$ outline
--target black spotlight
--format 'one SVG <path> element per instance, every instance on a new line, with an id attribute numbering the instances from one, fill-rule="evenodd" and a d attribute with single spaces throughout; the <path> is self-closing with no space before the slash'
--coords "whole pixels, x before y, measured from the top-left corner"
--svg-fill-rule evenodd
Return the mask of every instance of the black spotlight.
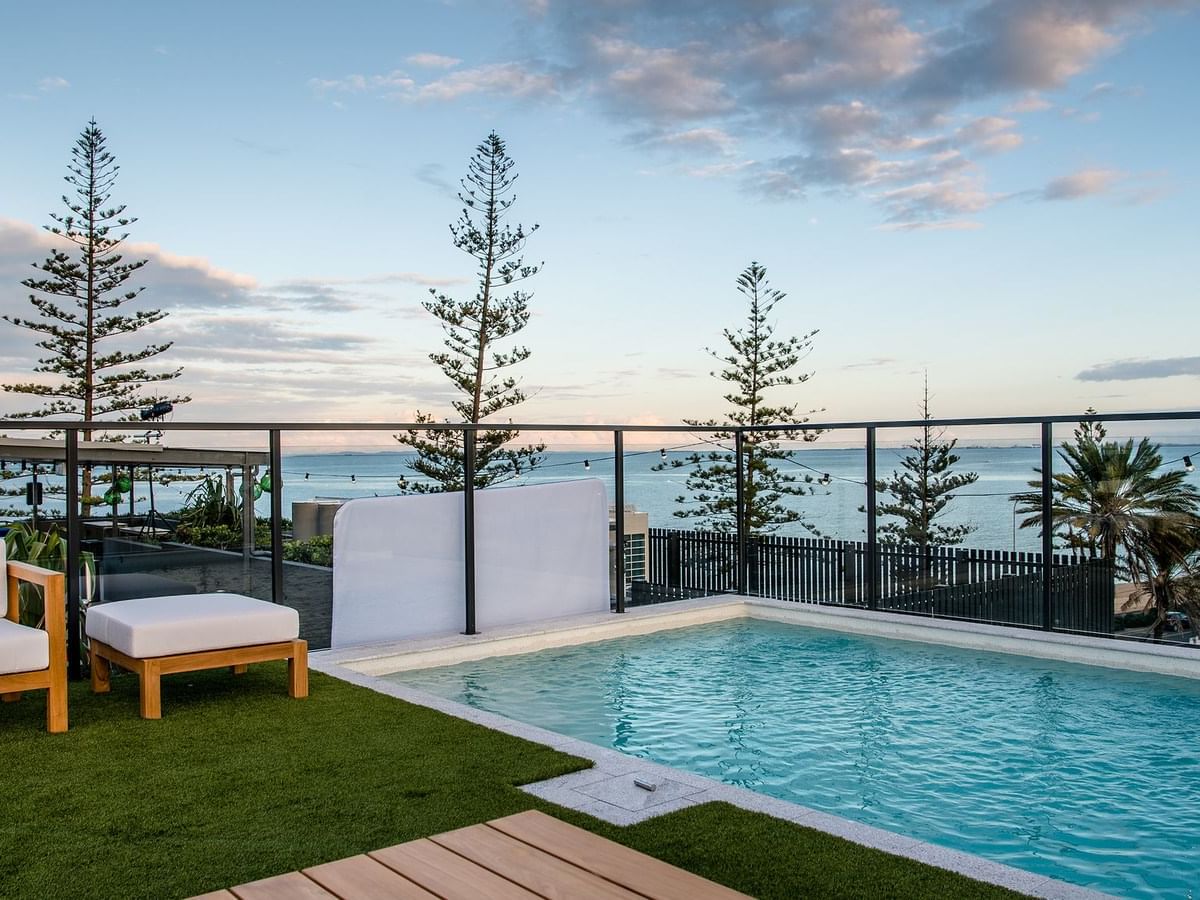
<path id="1" fill-rule="evenodd" d="M 157 401 L 151 406 L 140 409 L 139 414 L 142 421 L 161 419 L 173 411 L 173 404 L 169 401 Z"/>

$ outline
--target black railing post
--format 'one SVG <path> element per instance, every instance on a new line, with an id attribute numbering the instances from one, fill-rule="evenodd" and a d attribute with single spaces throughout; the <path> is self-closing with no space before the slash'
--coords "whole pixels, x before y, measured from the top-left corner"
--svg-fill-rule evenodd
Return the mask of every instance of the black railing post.
<path id="1" fill-rule="evenodd" d="M 680 535 L 678 531 L 672 531 L 667 535 L 666 558 L 666 580 L 668 588 L 682 588 L 682 553 Z"/>
<path id="2" fill-rule="evenodd" d="M 475 525 L 476 436 L 474 429 L 465 426 L 463 434 L 464 450 L 464 488 L 463 493 L 464 515 L 464 578 L 465 600 L 465 625 L 464 634 L 473 635 L 477 633 L 476 626 Z"/>
<path id="3" fill-rule="evenodd" d="M 1044 421 L 1041 426 L 1041 505 L 1042 527 L 1042 608 L 1043 630 L 1053 630 L 1053 431 L 1052 422 Z"/>
<path id="4" fill-rule="evenodd" d="M 745 594 L 747 587 L 746 579 L 747 561 L 747 525 L 745 489 L 744 442 L 744 432 L 740 429 L 735 432 L 736 499 L 736 532 L 737 536 L 736 557 L 735 590 L 738 595 Z"/>
<path id="5" fill-rule="evenodd" d="M 867 564 L 866 581 L 868 605 L 871 609 L 878 609 L 880 597 L 877 522 L 877 451 L 877 435 L 875 426 L 866 428 L 866 498 Z"/>
<path id="6" fill-rule="evenodd" d="M 626 576 L 625 553 L 625 524 L 623 448 L 623 431 L 614 431 L 614 465 L 615 527 L 615 580 L 616 613 L 625 613 L 625 580 Z"/>
<path id="7" fill-rule="evenodd" d="M 270 477 L 271 576 L 272 584 L 272 602 L 282 605 L 285 601 L 284 571 L 283 562 L 282 507 L 282 486 L 281 433 L 279 429 L 271 429 L 269 433 Z M 251 487 L 244 502 L 253 503 L 253 487 Z M 252 530 L 256 519 L 252 513 L 248 520 Z"/>
<path id="8" fill-rule="evenodd" d="M 65 434 L 65 466 L 67 534 L 66 570 L 67 636 L 68 676 L 72 681 L 82 679 L 80 603 L 81 533 L 81 511 L 78 476 L 79 459 L 78 430 L 68 427 Z"/>

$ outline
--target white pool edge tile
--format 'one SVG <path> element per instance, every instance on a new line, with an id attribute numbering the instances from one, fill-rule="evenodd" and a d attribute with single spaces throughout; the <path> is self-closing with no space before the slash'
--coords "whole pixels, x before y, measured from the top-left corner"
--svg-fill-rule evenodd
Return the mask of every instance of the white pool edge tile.
<path id="1" fill-rule="evenodd" d="M 1034 629 L 930 618 L 920 616 L 756 598 L 743 598 L 747 617 L 872 636 L 927 643 L 1154 674 L 1200 679 L 1200 650 L 1105 637 L 1072 634 Z"/>
<path id="2" fill-rule="evenodd" d="M 617 825 L 629 825 L 700 803 L 721 801 L 841 837 L 861 845 L 918 861 L 1032 896 L 1057 900 L 1100 900 L 1108 895 L 870 826 L 636 757 L 475 708 L 347 667 L 339 657 L 353 656 L 346 651 L 324 651 L 310 654 L 310 668 L 356 685 L 592 761 L 593 768 L 521 787 L 529 794 Z M 634 813 L 573 789 L 604 778 L 644 771 L 695 787 L 698 792 Z"/>
<path id="3" fill-rule="evenodd" d="M 344 668 L 364 674 L 378 675 L 533 652 L 746 617 L 866 635 L 1156 674 L 1200 679 L 1200 649 L 968 622 L 816 604 L 727 595 L 631 608 L 625 614 L 601 613 L 547 620 L 536 625 L 507 626 L 476 635 L 444 635 L 322 651 L 328 658 Z"/>

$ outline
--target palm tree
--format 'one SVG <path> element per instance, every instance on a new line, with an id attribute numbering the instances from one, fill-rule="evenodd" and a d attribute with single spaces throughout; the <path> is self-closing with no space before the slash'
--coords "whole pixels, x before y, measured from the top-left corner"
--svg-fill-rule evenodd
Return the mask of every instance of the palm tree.
<path id="1" fill-rule="evenodd" d="M 1148 519 L 1141 531 L 1135 546 L 1145 578 L 1143 590 L 1138 596 L 1147 595 L 1157 613 L 1153 633 L 1154 639 L 1161 639 L 1167 619 L 1167 613 L 1174 608 L 1186 611 L 1195 633 L 1200 617 L 1200 580 L 1197 576 L 1200 569 L 1200 519 L 1195 516 L 1161 516 Z"/>
<path id="2" fill-rule="evenodd" d="M 1087 551 L 1090 556 L 1117 559 L 1119 550 L 1123 555 L 1122 562 L 1136 581 L 1149 535 L 1163 535 L 1175 522 L 1188 521 L 1200 514 L 1200 495 L 1186 480 L 1186 472 L 1175 469 L 1160 473 L 1163 463 L 1159 447 L 1145 438 L 1137 442 L 1099 441 L 1086 431 L 1077 431 L 1074 443 L 1064 443 L 1058 452 L 1067 469 L 1053 474 L 1052 526 L 1061 532 L 1068 547 Z M 1021 521 L 1021 528 L 1042 527 L 1041 479 L 1029 482 L 1032 491 L 1012 497 L 1020 504 L 1019 511 L 1029 515 Z"/>

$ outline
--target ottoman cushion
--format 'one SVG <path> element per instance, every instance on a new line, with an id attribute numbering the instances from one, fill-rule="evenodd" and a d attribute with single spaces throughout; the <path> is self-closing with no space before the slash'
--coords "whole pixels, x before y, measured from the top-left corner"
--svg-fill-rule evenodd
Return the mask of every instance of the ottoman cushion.
<path id="1" fill-rule="evenodd" d="M 86 620 L 87 635 L 131 657 L 147 658 L 294 640 L 299 636 L 299 616 L 294 609 L 232 593 L 206 593 L 133 599 L 95 605 L 88 608 Z"/>
<path id="2" fill-rule="evenodd" d="M 5 618 L 0 618 L 0 675 L 21 672 L 40 671 L 49 667 L 49 638 L 45 631 L 16 624 Z"/>

